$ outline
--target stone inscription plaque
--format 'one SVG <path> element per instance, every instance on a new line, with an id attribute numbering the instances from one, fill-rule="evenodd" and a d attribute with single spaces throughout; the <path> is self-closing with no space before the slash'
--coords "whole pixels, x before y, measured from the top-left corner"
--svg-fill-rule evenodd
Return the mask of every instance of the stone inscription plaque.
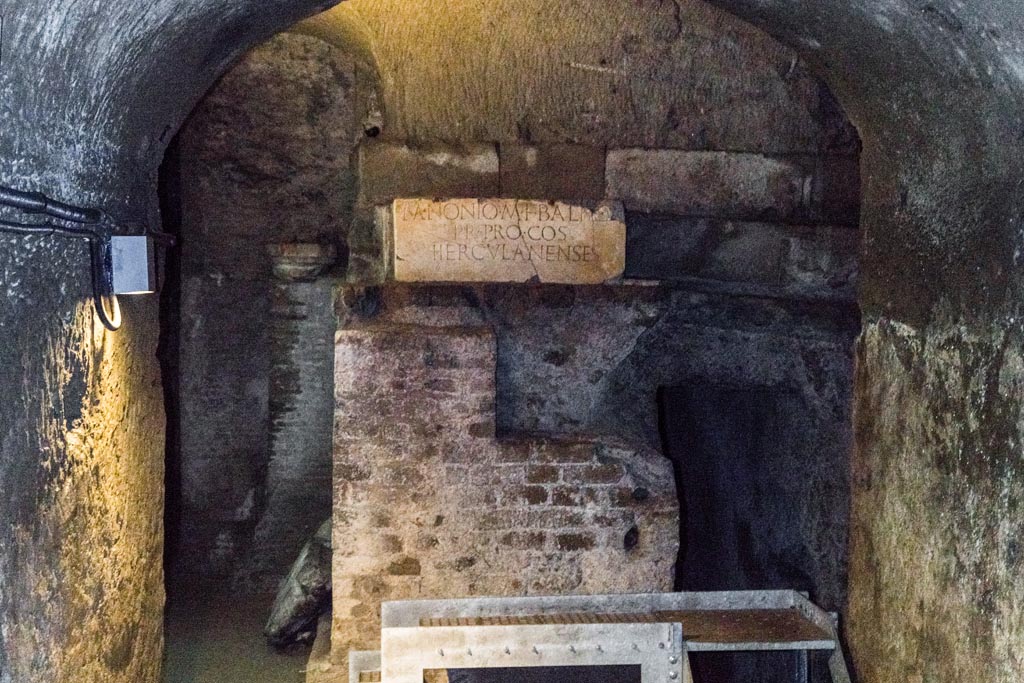
<path id="1" fill-rule="evenodd" d="M 455 199 L 449 200 L 399 199 L 394 201 L 394 272 L 396 280 L 410 282 L 536 282 L 575 284 L 598 284 L 620 276 L 625 266 L 625 227 L 623 206 L 617 202 L 585 204 L 509 199 Z"/>

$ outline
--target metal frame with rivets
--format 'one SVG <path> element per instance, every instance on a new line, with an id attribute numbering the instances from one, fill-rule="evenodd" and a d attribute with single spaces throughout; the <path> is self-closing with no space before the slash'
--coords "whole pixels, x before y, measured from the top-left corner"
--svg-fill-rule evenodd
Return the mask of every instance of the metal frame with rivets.
<path id="1" fill-rule="evenodd" d="M 833 683 L 850 683 L 838 635 L 836 619 L 796 591 L 728 591 L 723 592 L 508 598 L 489 598 L 390 602 L 383 605 L 382 622 L 381 680 L 385 683 L 422 683 L 424 670 L 443 669 L 639 665 L 642 683 L 692 682 L 688 651 L 791 651 L 832 650 L 828 665 Z M 767 627 L 774 615 L 787 615 L 815 628 L 818 635 L 787 637 L 785 630 L 760 638 L 749 632 L 738 638 L 686 637 L 682 624 L 663 615 L 676 611 L 726 614 L 753 613 L 763 615 Z"/>
<path id="2" fill-rule="evenodd" d="M 384 630 L 382 645 L 382 681 L 389 683 L 422 683 L 424 670 L 445 669 L 593 666 L 636 666 L 640 668 L 642 683 L 664 683 L 689 680 L 684 674 L 686 661 L 680 624 L 645 623 L 641 624 L 591 624 L 464 627 L 397 628 Z"/>

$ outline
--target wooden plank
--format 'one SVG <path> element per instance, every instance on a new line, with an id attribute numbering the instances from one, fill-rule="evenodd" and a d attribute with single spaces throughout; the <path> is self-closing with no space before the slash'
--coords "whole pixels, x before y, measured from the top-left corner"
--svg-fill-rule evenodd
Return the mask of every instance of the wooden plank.
<path id="1" fill-rule="evenodd" d="M 795 609 L 729 609 L 725 610 L 689 610 L 661 611 L 643 614 L 625 614 L 607 613 L 603 614 L 571 613 L 535 615 L 440 618 L 425 618 L 421 620 L 421 626 L 462 626 L 592 624 L 659 623 L 678 623 L 682 625 L 685 640 L 689 643 L 732 645 L 747 643 L 777 644 L 834 641 L 833 635 L 818 627 Z"/>
<path id="2" fill-rule="evenodd" d="M 683 624 L 684 637 L 688 642 L 721 643 L 739 643 L 750 642 L 773 643 L 832 640 L 832 635 L 817 627 L 796 610 L 699 610 L 680 612 L 658 612 L 658 618 Z"/>

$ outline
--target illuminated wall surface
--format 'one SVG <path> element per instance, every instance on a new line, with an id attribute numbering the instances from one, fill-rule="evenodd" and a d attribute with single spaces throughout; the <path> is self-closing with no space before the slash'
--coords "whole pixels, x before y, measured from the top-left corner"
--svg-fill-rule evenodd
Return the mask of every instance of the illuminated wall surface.
<path id="1" fill-rule="evenodd" d="M 79 304 L 63 310 L 52 293 L 37 291 L 18 301 L 32 311 L 17 328 L 6 328 L 2 354 L 7 395 L 0 427 L 3 431 L 3 517 L 5 521 L 0 566 L 3 577 L 0 606 L 4 614 L 0 679 L 9 681 L 95 680 L 120 681 L 156 680 L 160 667 L 163 591 L 162 555 L 163 447 L 164 416 L 160 402 L 159 373 L 154 353 L 157 329 L 155 302 L 122 300 L 126 328 L 117 334 L 105 331 L 94 316 L 86 289 Z M 64 267 L 68 282 L 77 283 L 83 277 L 74 264 L 81 256 L 80 245 L 55 264 L 49 259 L 62 248 L 56 244 L 28 248 L 3 241 L 3 274 L 24 277 L 22 269 Z"/>
<path id="2" fill-rule="evenodd" d="M 406 3 L 401 0 L 352 0 L 298 27 L 344 47 L 380 73 L 385 135 L 414 141 L 457 140 L 552 143 L 576 142 L 598 146 L 738 150 L 761 152 L 815 152 L 841 138 L 842 116 L 793 52 L 728 14 L 698 2 L 640 2 L 546 3 L 535 0 Z"/>

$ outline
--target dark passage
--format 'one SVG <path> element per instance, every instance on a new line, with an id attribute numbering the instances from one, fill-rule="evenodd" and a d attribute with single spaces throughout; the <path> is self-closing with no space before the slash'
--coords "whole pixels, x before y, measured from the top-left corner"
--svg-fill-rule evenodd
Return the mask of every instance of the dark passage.
<path id="1" fill-rule="evenodd" d="M 847 464 L 826 462 L 806 441 L 814 432 L 812 399 L 786 387 L 734 387 L 700 383 L 686 387 L 665 388 L 659 395 L 665 451 L 675 466 L 681 505 L 681 552 L 677 570 L 677 589 L 690 591 L 792 588 L 810 593 L 812 597 L 843 595 L 842 572 L 831 573 L 823 538 L 845 543 L 846 503 L 838 493 L 845 490 Z M 779 683 L 799 680 L 800 655 L 788 652 L 747 654 L 701 653 L 691 656 L 695 679 L 705 683 Z M 811 681 L 828 680 L 823 664 L 811 656 Z M 845 558 L 841 547 L 832 547 L 830 552 Z"/>

